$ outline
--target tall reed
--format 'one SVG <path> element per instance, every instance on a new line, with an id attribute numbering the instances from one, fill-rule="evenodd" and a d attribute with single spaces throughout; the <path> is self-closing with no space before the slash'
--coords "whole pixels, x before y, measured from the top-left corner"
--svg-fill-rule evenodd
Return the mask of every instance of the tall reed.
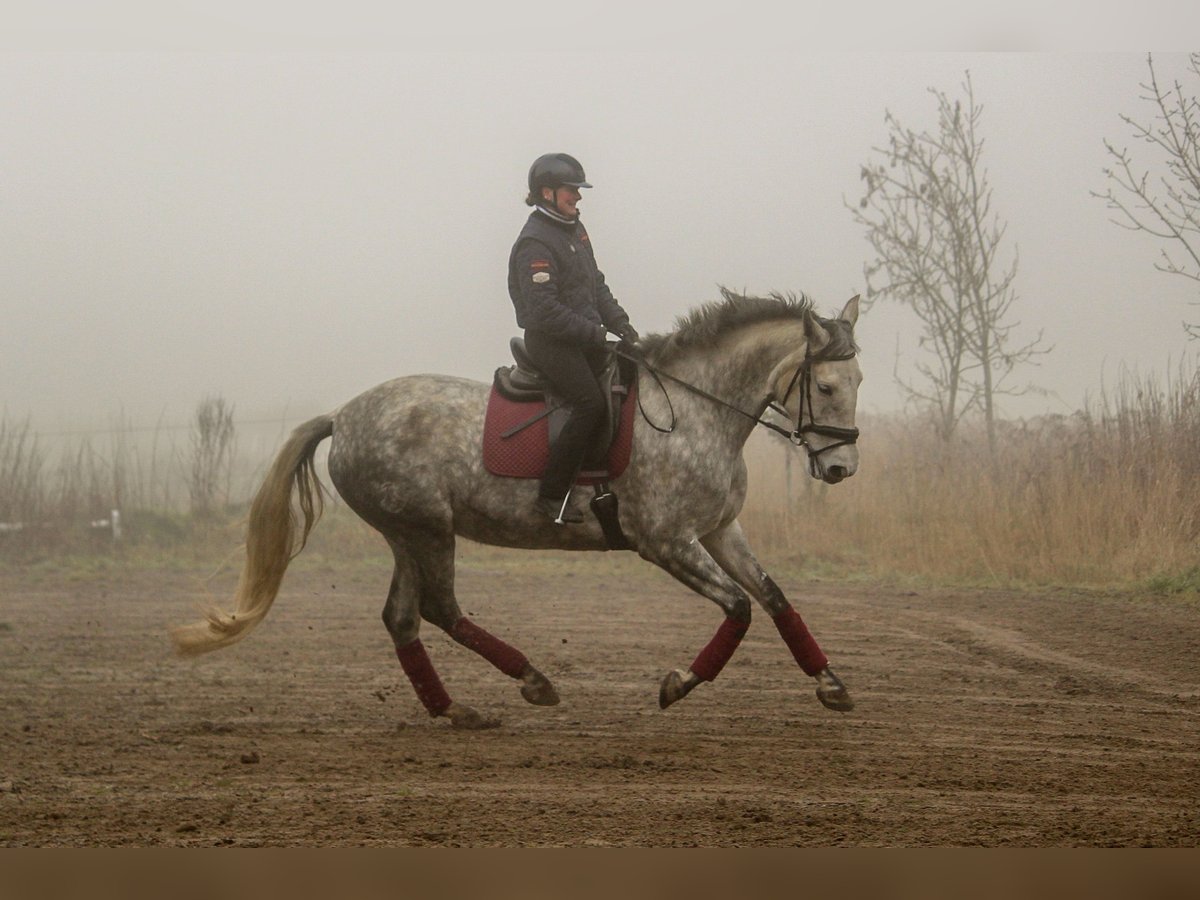
<path id="1" fill-rule="evenodd" d="M 0 421 L 0 524 L 15 528 L 27 521 L 35 520 L 40 516 L 44 490 L 43 476 L 44 456 L 28 419 L 17 422 L 4 417 Z"/>
<path id="2" fill-rule="evenodd" d="M 1078 414 L 1004 423 L 995 455 L 990 454 L 982 428 L 964 428 L 951 443 L 941 442 L 930 422 L 899 415 L 863 418 L 859 473 L 841 485 L 808 484 L 787 494 L 783 444 L 757 439 L 750 450 L 752 493 L 743 519 L 758 545 L 795 559 L 808 557 L 873 573 L 1010 582 L 1110 584 L 1193 570 L 1200 562 L 1200 381 L 1196 372 L 1180 370 L 1164 385 L 1126 372 L 1112 391 L 1103 391 Z"/>

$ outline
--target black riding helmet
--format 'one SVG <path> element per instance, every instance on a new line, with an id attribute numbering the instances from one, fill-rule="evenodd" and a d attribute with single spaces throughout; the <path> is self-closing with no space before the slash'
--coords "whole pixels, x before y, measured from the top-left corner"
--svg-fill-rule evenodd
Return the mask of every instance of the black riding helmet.
<path id="1" fill-rule="evenodd" d="M 576 158 L 564 153 L 544 154 L 536 159 L 530 168 L 528 179 L 530 196 L 538 197 L 542 188 L 557 188 L 563 186 L 569 186 L 577 188 L 589 188 L 593 186 L 587 182 L 583 167 Z"/>

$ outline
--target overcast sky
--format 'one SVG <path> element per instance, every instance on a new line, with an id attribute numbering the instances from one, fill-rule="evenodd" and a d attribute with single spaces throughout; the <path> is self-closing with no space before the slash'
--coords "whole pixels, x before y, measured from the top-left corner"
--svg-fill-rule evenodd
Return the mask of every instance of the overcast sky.
<path id="1" fill-rule="evenodd" d="M 1014 313 L 1026 338 L 1041 330 L 1055 351 L 1027 375 L 1053 395 L 1005 404 L 1008 416 L 1071 411 L 1126 366 L 1162 375 L 1191 350 L 1180 323 L 1200 316 L 1194 284 L 1155 272 L 1156 241 L 1117 229 L 1090 190 L 1103 190 L 1104 138 L 1131 145 L 1119 113 L 1143 114 L 1138 85 L 1147 76 L 1144 50 L 1044 49 L 1022 32 L 1000 30 L 1000 44 L 1039 52 L 990 52 L 981 38 L 966 52 L 782 49 L 769 27 L 758 49 L 741 19 L 736 47 L 719 45 L 722 12 L 649 53 L 644 30 L 607 48 L 576 19 L 540 52 L 517 51 L 519 27 L 505 19 L 494 48 L 477 28 L 456 48 L 443 18 L 423 51 L 407 41 L 327 40 L 314 21 L 302 18 L 301 35 L 265 18 L 252 27 L 224 20 L 218 10 L 153 24 L 150 35 L 85 21 L 73 36 L 31 13 L 23 39 L 7 34 L 0 57 L 0 411 L 52 428 L 105 421 L 119 410 L 138 420 L 185 419 L 202 395 L 220 393 L 246 416 L 311 413 L 334 407 L 379 381 L 407 373 L 444 372 L 484 380 L 507 359 L 507 339 L 516 331 L 505 282 L 508 251 L 528 212 L 522 201 L 528 164 L 542 152 L 565 150 L 581 159 L 594 186 L 579 205 L 609 283 L 641 332 L 666 330 L 688 307 L 717 297 L 717 288 L 806 292 L 828 313 L 865 287 L 862 269 L 871 251 L 844 204 L 859 199 L 859 167 L 886 136 L 885 108 L 916 130 L 936 124 L 930 86 L 955 93 L 969 68 L 979 103 L 994 207 L 1021 253 Z M 859 320 L 866 410 L 899 408 L 892 372 L 911 370 L 917 329 L 910 313 L 879 303 Z M 1155 52 L 1161 76 L 1183 75 L 1185 56 Z M 651 18 L 649 38 L 669 23 Z"/>

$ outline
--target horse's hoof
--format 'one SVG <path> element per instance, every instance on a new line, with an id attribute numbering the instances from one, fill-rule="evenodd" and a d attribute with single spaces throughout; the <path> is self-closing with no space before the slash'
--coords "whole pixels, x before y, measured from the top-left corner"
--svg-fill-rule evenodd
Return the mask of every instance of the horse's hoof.
<path id="1" fill-rule="evenodd" d="M 552 683 L 541 673 L 537 669 L 530 665 L 522 676 L 522 683 L 520 691 L 525 700 L 533 705 L 546 706 L 554 706 L 559 704 L 560 698 Z"/>
<path id="2" fill-rule="evenodd" d="M 481 730 L 499 727 L 501 721 L 497 718 L 488 717 L 481 714 L 473 708 L 452 702 L 442 715 L 449 717 L 452 727 L 467 730 Z"/>
<path id="3" fill-rule="evenodd" d="M 660 709 L 665 709 L 672 704 L 686 696 L 701 680 L 689 670 L 685 671 L 677 669 L 668 673 L 664 678 L 661 684 L 659 698 Z"/>
<path id="4" fill-rule="evenodd" d="M 854 703 L 847 689 L 840 679 L 827 667 L 816 676 L 817 683 L 816 694 L 821 703 L 827 708 L 839 712 L 848 712 L 854 709 Z"/>

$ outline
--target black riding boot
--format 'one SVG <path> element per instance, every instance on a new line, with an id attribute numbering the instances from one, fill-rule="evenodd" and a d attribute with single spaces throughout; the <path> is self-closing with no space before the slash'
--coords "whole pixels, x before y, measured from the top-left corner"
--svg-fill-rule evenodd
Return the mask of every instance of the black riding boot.
<path id="1" fill-rule="evenodd" d="M 531 358 L 571 409 L 571 414 L 550 449 L 548 462 L 539 486 L 538 509 L 548 514 L 553 509 L 552 520 L 566 522 L 582 522 L 584 516 L 568 502 L 570 490 L 586 456 L 593 454 L 598 432 L 603 427 L 606 408 L 605 399 L 594 372 L 603 361 L 602 352 L 561 342 L 532 331 L 526 331 L 526 347 Z"/>

